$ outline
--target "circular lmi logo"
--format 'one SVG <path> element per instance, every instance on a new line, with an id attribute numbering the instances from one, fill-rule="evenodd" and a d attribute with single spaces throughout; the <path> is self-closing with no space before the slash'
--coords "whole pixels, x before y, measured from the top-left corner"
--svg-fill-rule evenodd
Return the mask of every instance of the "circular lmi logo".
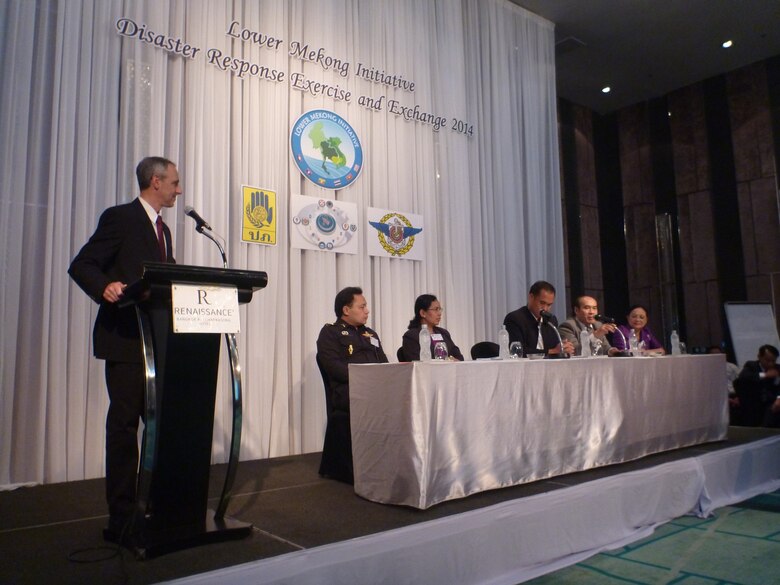
<path id="1" fill-rule="evenodd" d="M 303 175 L 318 186 L 329 189 L 341 189 L 350 185 L 358 177 L 363 165 L 363 153 L 359 138 L 348 122 L 331 111 L 318 109 L 307 112 L 296 121 L 291 132 L 291 152 L 296 164 Z"/>

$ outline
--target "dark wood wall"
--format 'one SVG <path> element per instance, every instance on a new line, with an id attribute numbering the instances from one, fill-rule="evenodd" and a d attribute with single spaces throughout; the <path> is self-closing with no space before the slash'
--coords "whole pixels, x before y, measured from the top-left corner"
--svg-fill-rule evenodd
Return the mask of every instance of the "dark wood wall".
<path id="1" fill-rule="evenodd" d="M 772 295 L 780 295 L 780 202 L 776 170 L 780 156 L 780 56 L 603 116 L 564 100 L 558 101 L 566 243 L 567 307 L 576 294 L 590 294 L 599 300 L 601 311 L 622 321 L 630 304 L 641 303 L 649 309 L 651 328 L 666 340 L 672 328 L 677 329 L 690 347 L 704 347 L 728 341 L 722 303 L 729 301 L 772 301 Z"/>

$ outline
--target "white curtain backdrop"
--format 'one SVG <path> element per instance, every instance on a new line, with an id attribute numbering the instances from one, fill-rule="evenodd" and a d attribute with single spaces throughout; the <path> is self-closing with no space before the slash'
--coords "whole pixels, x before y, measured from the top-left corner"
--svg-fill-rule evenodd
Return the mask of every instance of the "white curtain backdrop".
<path id="1" fill-rule="evenodd" d="M 343 286 L 362 285 L 371 309 L 369 324 L 378 331 L 388 356 L 394 357 L 418 294 L 435 293 L 445 307 L 443 322 L 466 355 L 473 342 L 495 338 L 504 314 L 524 304 L 529 284 L 543 277 L 563 290 L 564 274 L 556 114 L 553 25 L 502 0 L 0 0 L 0 251 L 2 333 L 0 343 L 0 484 L 64 481 L 103 476 L 104 420 L 107 403 L 102 363 L 91 357 L 91 330 L 97 307 L 67 276 L 68 263 L 91 234 L 103 209 L 137 196 L 133 167 L 146 155 L 163 155 L 177 162 L 185 191 L 174 209 L 165 211 L 178 263 L 221 266 L 218 251 L 183 214 L 184 204 L 194 206 L 226 240 L 231 267 L 267 271 L 270 284 L 241 310 L 240 352 L 244 386 L 243 460 L 321 450 L 325 422 L 324 395 L 315 362 L 315 341 L 322 325 L 333 320 L 333 297 Z M 290 249 L 288 206 L 291 193 L 356 202 L 362 222 L 369 205 L 424 215 L 427 257 L 421 262 L 367 256 L 364 229 L 357 256 Z M 350 187 L 331 193 L 302 178 L 289 153 L 290 128 L 299 115 L 316 107 L 334 111 L 350 123 L 362 142 L 366 166 Z M 279 244 L 270 247 L 241 243 L 241 186 L 247 184 L 278 192 Z M 194 60 L 116 33 L 115 23 L 121 16 L 202 48 Z M 207 63 L 210 48 L 286 73 L 283 83 L 237 76 Z M 226 461 L 232 416 L 228 368 L 220 369 L 213 461 Z M 387 111 L 387 99 L 473 124 L 473 137 L 401 118 Z M 348 77 L 288 55 L 293 40 L 351 63 Z M 350 103 L 292 89 L 288 78 L 294 72 L 353 91 Z M 416 82 L 414 93 L 371 83 L 354 75 L 357 62 Z M 226 36 L 232 21 L 284 41 L 276 50 Z M 387 96 L 382 112 L 358 105 L 358 95 Z"/>

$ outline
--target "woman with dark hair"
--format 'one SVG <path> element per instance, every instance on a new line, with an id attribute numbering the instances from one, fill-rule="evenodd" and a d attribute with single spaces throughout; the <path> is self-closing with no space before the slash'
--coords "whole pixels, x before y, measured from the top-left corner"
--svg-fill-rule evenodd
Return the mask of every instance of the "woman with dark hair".
<path id="1" fill-rule="evenodd" d="M 630 308 L 626 317 L 627 321 L 627 325 L 619 325 L 618 328 L 620 332 L 613 335 L 613 346 L 623 351 L 629 349 L 630 338 L 633 331 L 639 345 L 643 344 L 643 350 L 645 354 L 658 354 L 663 355 L 665 351 L 662 345 L 655 337 L 647 326 L 648 320 L 648 312 L 644 306 L 637 304 Z"/>
<path id="2" fill-rule="evenodd" d="M 405 361 L 420 360 L 419 334 L 422 326 L 428 327 L 431 338 L 431 352 L 433 355 L 433 348 L 437 342 L 445 342 L 449 357 L 463 362 L 464 358 L 460 350 L 454 343 L 448 331 L 438 326 L 443 310 L 439 301 L 433 294 L 424 294 L 417 297 L 414 308 L 415 315 L 409 323 L 408 329 L 403 335 L 401 352 Z"/>

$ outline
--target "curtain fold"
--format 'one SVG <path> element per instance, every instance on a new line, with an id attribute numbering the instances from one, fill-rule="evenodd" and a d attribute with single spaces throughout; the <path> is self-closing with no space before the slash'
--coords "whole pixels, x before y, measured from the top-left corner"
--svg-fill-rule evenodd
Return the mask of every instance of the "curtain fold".
<path id="1" fill-rule="evenodd" d="M 91 330 L 97 307 L 67 278 L 67 265 L 94 229 L 103 209 L 137 196 L 134 169 L 141 157 L 160 154 L 178 163 L 184 193 L 176 207 L 163 213 L 172 233 L 178 263 L 221 266 L 215 245 L 195 232 L 182 207 L 192 205 L 225 240 L 231 267 L 269 272 L 269 285 L 241 310 L 241 332 L 238 337 L 244 387 L 243 460 L 321 450 L 325 421 L 324 393 L 315 361 L 315 342 L 322 324 L 333 321 L 333 297 L 343 286 L 362 285 L 369 301 L 370 325 L 378 331 L 388 356 L 394 356 L 418 294 L 436 293 L 445 308 L 443 322 L 465 353 L 477 341 L 494 338 L 505 314 L 523 304 L 531 282 L 544 277 L 563 290 L 564 278 L 555 88 L 553 25 L 504 0 L 321 0 L 140 0 L 8 0 L 1 9 L 0 141 L 7 146 L 0 155 L 0 312 L 3 324 L 0 353 L 0 484 L 75 480 L 103 475 L 104 420 L 107 403 L 102 363 L 91 357 Z M 290 248 L 289 197 L 297 194 L 357 203 L 361 225 L 370 206 L 424 215 L 426 248 L 424 262 L 368 257 L 365 238 L 376 237 L 363 226 L 356 256 Z M 326 192 L 302 177 L 288 150 L 291 125 L 303 112 L 328 108 L 348 120 L 359 136 L 366 156 L 361 176 L 348 189 Z M 274 247 L 241 243 L 242 184 L 277 192 L 278 239 Z M 193 60 L 118 34 L 114 25 L 121 16 L 202 48 Z M 232 421 L 229 368 L 221 364 L 213 446 L 213 461 L 226 461 Z M 209 62 L 208 48 L 284 72 L 282 83 L 233 75 Z M 348 76 L 290 56 L 290 44 L 296 41 L 351 63 Z M 292 73 L 353 91 L 350 103 L 302 92 L 289 86 Z M 390 100 L 449 118 L 440 131 L 390 112 Z M 416 82 L 414 93 L 356 77 L 357 63 Z M 232 38 L 225 33 L 233 23 L 284 41 L 275 49 Z M 359 105 L 360 95 L 383 99 L 381 112 Z M 457 119 L 473 127 L 472 137 L 451 129 Z"/>

